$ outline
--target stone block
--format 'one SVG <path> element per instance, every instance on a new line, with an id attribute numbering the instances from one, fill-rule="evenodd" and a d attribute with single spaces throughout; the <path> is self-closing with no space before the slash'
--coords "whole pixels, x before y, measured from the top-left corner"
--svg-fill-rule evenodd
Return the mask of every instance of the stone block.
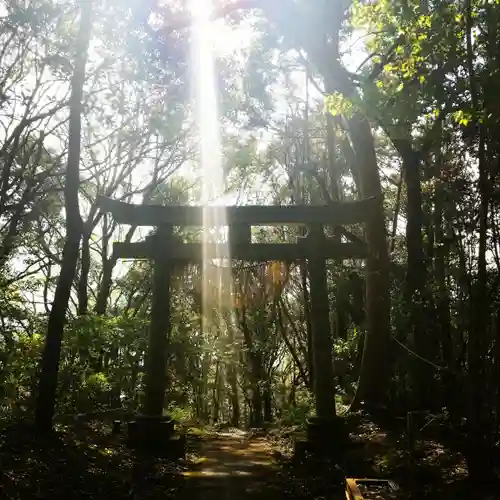
<path id="1" fill-rule="evenodd" d="M 294 460 L 299 462 L 305 460 L 308 455 L 318 458 L 327 458 L 334 461 L 341 461 L 347 449 L 348 441 L 348 433 L 343 419 L 339 417 L 328 418 L 312 417 L 308 420 L 307 427 L 307 434 L 306 439 L 299 439 L 295 441 Z"/>
<path id="2" fill-rule="evenodd" d="M 185 452 L 185 437 L 175 433 L 174 422 L 170 416 L 155 417 L 144 415 L 138 415 L 135 420 L 128 422 L 128 441 L 130 446 L 145 451 L 159 455 L 174 458 L 179 458 L 184 456 Z"/>

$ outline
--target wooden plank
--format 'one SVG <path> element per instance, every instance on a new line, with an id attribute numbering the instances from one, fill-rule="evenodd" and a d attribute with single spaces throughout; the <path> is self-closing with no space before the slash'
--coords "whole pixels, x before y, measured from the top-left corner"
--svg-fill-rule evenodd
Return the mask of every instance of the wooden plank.
<path id="1" fill-rule="evenodd" d="M 155 259 L 155 252 L 160 252 L 160 256 L 166 256 L 175 261 L 187 262 L 203 260 L 203 253 L 205 249 L 207 259 L 224 258 L 253 261 L 294 261 L 308 257 L 308 247 L 304 241 L 297 244 L 249 244 L 236 243 L 229 246 L 227 245 L 191 243 L 173 243 L 169 248 L 165 249 L 153 244 L 153 239 L 145 242 L 131 243 L 114 243 L 113 252 L 118 258 L 127 259 Z M 340 243 L 329 240 L 325 240 L 322 251 L 315 250 L 314 255 L 322 254 L 325 259 L 342 258 L 346 259 L 350 258 L 363 259 L 368 255 L 366 244 L 352 243 Z"/>
<path id="2" fill-rule="evenodd" d="M 336 202 L 328 205 L 276 206 L 240 206 L 218 207 L 141 205 L 125 203 L 105 197 L 99 197 L 98 202 L 101 211 L 111 213 L 116 222 L 126 224 L 141 226 L 157 226 L 163 224 L 170 224 L 176 226 L 203 226 L 204 210 L 208 211 L 208 220 L 215 220 L 215 215 L 225 211 L 226 224 L 271 225 L 284 225 L 319 223 L 327 225 L 347 225 L 361 223 L 365 221 L 377 203 L 376 198 L 350 202 Z"/>

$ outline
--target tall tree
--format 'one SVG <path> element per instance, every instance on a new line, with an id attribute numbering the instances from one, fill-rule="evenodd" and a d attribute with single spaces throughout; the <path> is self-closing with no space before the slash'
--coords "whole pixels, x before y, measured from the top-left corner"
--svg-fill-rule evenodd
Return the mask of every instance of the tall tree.
<path id="1" fill-rule="evenodd" d="M 69 127 L 69 142 L 67 163 L 65 175 L 64 196 L 66 223 L 66 235 L 60 272 L 48 321 L 44 350 L 42 355 L 35 421 L 37 429 L 42 432 L 51 431 L 56 399 L 57 383 L 62 341 L 69 300 L 77 265 L 82 228 L 79 204 L 81 136 L 82 105 L 88 52 L 91 37 L 93 4 L 92 0 L 82 0 L 80 10 L 81 20 L 75 44 L 74 66 L 71 87 Z"/>

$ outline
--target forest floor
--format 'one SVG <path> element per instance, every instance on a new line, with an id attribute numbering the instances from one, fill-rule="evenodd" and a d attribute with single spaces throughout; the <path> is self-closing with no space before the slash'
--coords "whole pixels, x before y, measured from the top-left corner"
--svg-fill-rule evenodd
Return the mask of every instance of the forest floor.
<path id="1" fill-rule="evenodd" d="M 233 429 L 221 433 L 213 430 L 199 429 L 188 433 L 188 452 L 185 460 L 175 462 L 138 453 L 127 446 L 123 435 L 113 435 L 109 424 L 93 422 L 83 426 L 65 426 L 49 438 L 42 439 L 34 436 L 28 426 L 16 426 L 0 431 L 0 499 L 13 500 L 72 498 L 76 500 L 105 498 L 106 500 L 130 498 L 134 500 L 162 499 L 195 500 L 202 497 L 206 500 L 215 499 L 314 499 L 340 485 L 331 483 L 330 479 L 322 482 L 320 491 L 312 473 L 306 470 L 298 476 L 293 467 L 287 466 L 285 440 Z"/>
<path id="2" fill-rule="evenodd" d="M 256 499 L 343 499 L 343 476 L 393 478 L 406 489 L 407 480 L 404 432 L 385 430 L 365 418 L 353 423 L 350 431 L 352 446 L 341 471 L 332 464 L 315 462 L 293 463 L 291 459 L 294 439 L 301 433 L 300 428 L 284 428 L 267 431 L 243 431 L 231 428 L 219 433 L 216 429 L 188 428 L 188 447 L 186 459 L 175 463 L 141 454 L 127 447 L 123 435 L 113 435 L 109 424 L 94 422 L 76 426 L 66 426 L 49 439 L 41 440 L 30 433 L 27 426 L 17 426 L 0 432 L 0 499 L 55 499 L 59 498 L 86 499 L 106 498 L 106 500 L 130 498 L 135 500 L 164 499 L 194 500 L 198 498 L 247 500 Z M 418 444 L 415 477 L 421 488 L 419 498 L 470 498 L 461 486 L 467 472 L 462 457 L 436 441 L 421 439 Z"/>
<path id="3" fill-rule="evenodd" d="M 292 464 L 291 455 L 293 447 L 291 439 L 294 432 L 285 432 L 244 431 L 233 428 L 220 432 L 213 430 L 203 433 L 196 438 L 191 435 L 187 465 L 187 470 L 183 473 L 184 481 L 179 493 L 179 500 L 202 499 L 235 499 L 248 500 L 267 499 L 280 500 L 329 498 L 333 500 L 345 498 L 343 479 L 337 472 L 335 481 L 333 467 L 327 464 L 320 470 L 317 465 Z"/>
<path id="4" fill-rule="evenodd" d="M 195 499 L 215 500 L 280 498 L 283 489 L 281 471 L 274 457 L 274 451 L 269 440 L 264 437 L 251 437 L 248 433 L 235 429 L 228 432 L 216 433 L 210 433 L 199 440 L 200 445 L 196 451 L 197 457 L 192 460 L 188 470 L 184 472 L 185 479 L 179 498 L 187 500 Z"/>

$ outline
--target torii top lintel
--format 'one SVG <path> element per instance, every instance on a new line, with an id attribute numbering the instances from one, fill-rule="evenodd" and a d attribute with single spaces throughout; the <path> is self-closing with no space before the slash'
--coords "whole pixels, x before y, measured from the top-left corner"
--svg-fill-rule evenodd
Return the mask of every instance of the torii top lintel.
<path id="1" fill-rule="evenodd" d="M 139 226 L 159 226 L 163 225 L 182 226 L 202 226 L 204 219 L 215 220 L 215 216 L 225 210 L 225 220 L 227 224 L 264 225 L 322 224 L 332 226 L 351 225 L 365 222 L 375 207 L 377 202 L 376 198 L 370 198 L 360 201 L 336 202 L 326 205 L 260 206 L 236 206 L 220 207 L 143 205 L 121 202 L 101 195 L 98 199 L 98 204 L 102 212 L 110 213 L 116 222 Z"/>

